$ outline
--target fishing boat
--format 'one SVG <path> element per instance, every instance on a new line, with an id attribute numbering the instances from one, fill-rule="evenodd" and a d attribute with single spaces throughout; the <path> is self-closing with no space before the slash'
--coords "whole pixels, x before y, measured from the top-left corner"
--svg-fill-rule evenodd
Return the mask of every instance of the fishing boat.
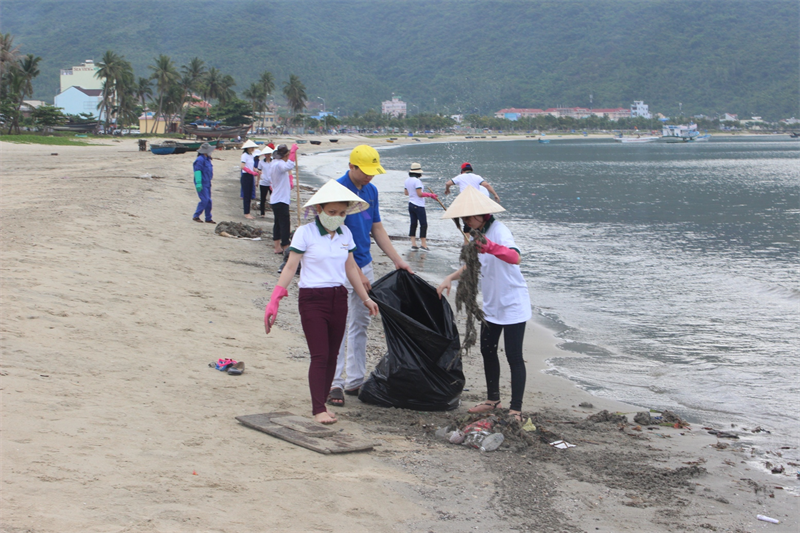
<path id="1" fill-rule="evenodd" d="M 188 143 L 184 142 L 180 144 L 186 148 L 186 151 L 197 151 L 204 142 L 190 142 Z M 217 140 L 208 142 L 209 145 L 217 147 L 218 142 Z"/>
<path id="2" fill-rule="evenodd" d="M 800 132 L 794 131 L 790 134 L 790 138 L 800 138 Z"/>
<path id="3" fill-rule="evenodd" d="M 321 141 L 316 140 L 312 140 L 309 142 L 313 145 L 320 145 L 321 143 Z"/>
<path id="4" fill-rule="evenodd" d="M 549 139 L 545 139 L 539 138 L 538 141 L 538 143 L 547 144 L 551 143 Z"/>
<path id="5" fill-rule="evenodd" d="M 706 142 L 710 140 L 711 136 L 710 134 L 702 134 L 704 135 L 699 135 L 694 138 L 692 142 Z"/>
<path id="6" fill-rule="evenodd" d="M 614 137 L 614 142 L 629 143 L 646 143 L 658 141 L 660 137 L 654 136 L 643 136 L 629 137 L 625 137 L 621 136 Z"/>
<path id="7" fill-rule="evenodd" d="M 700 134 L 697 129 L 697 125 L 693 123 L 686 125 L 664 125 L 662 129 L 662 139 L 669 143 L 693 142 Z"/>
<path id="8" fill-rule="evenodd" d="M 94 131 L 98 127 L 99 123 L 97 122 L 90 122 L 88 123 L 69 123 L 61 125 L 54 126 L 51 128 L 55 131 L 62 131 L 76 133 L 89 133 Z"/>
<path id="9" fill-rule="evenodd" d="M 304 144 L 308 141 L 306 140 L 298 140 L 294 141 L 299 145 L 300 144 Z"/>
<path id="10" fill-rule="evenodd" d="M 249 125 L 232 127 L 199 125 L 192 123 L 184 126 L 184 130 L 186 134 L 194 135 L 199 139 L 235 139 L 239 137 L 245 138 L 250 128 Z"/>
<path id="11" fill-rule="evenodd" d="M 332 139 L 334 138 L 328 140 L 333 143 L 339 142 L 338 141 L 338 139 Z"/>
<path id="12" fill-rule="evenodd" d="M 151 144 L 150 149 L 151 152 L 156 155 L 169 155 L 174 154 L 176 146 L 172 145 L 167 145 Z"/>

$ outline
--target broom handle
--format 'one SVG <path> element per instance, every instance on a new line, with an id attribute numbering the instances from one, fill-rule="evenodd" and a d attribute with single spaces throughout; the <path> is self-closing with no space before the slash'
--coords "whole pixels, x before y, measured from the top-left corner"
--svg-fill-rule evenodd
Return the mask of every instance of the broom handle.
<path id="1" fill-rule="evenodd" d="M 295 151 L 295 180 L 297 212 L 297 227 L 300 227 L 301 223 L 301 206 L 300 204 L 301 200 L 299 182 L 299 154 Z"/>
<path id="2" fill-rule="evenodd" d="M 453 220 L 459 232 L 464 238 L 465 244 L 469 242 L 469 240 L 465 233 L 461 230 L 461 225 L 456 217 L 451 220 Z M 438 197 L 434 198 L 446 212 L 446 208 Z M 428 186 L 429 192 L 435 194 L 433 190 Z"/>

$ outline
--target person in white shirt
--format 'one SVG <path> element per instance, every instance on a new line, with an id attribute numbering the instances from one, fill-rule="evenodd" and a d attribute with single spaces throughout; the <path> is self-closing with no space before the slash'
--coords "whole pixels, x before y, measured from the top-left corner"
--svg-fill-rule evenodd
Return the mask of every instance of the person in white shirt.
<path id="1" fill-rule="evenodd" d="M 465 227 L 479 232 L 487 243 L 471 240 L 478 247 L 481 270 L 480 284 L 486 323 L 481 325 L 480 342 L 487 388 L 487 400 L 469 409 L 469 413 L 483 413 L 501 408 L 499 384 L 500 370 L 498 347 L 501 332 L 504 336 L 506 357 L 510 367 L 511 383 L 511 399 L 509 412 L 518 422 L 522 422 L 522 404 L 526 380 L 526 370 L 522 351 L 526 323 L 532 316 L 531 305 L 528 288 L 519 267 L 521 254 L 509 229 L 492 215 L 506 209 L 483 195 L 475 187 L 467 186 L 446 211 L 442 218 L 461 218 Z M 436 290 L 440 296 L 445 292 L 449 295 L 452 282 L 459 279 L 467 266 L 463 266 L 455 272 L 446 277 Z"/>
<path id="2" fill-rule="evenodd" d="M 446 182 L 445 195 L 450 194 L 450 187 L 457 185 L 462 193 L 467 186 L 471 186 L 482 192 L 488 197 L 490 193 L 494 198 L 496 202 L 500 202 L 500 199 L 492 186 L 480 176 L 473 173 L 473 169 L 470 163 L 466 162 L 461 165 L 461 174 Z"/>
<path id="3" fill-rule="evenodd" d="M 282 254 L 285 249 L 289 247 L 291 226 L 290 213 L 292 183 L 290 172 L 295 168 L 296 152 L 298 148 L 298 144 L 293 144 L 290 150 L 285 144 L 280 144 L 273 154 L 270 170 L 272 191 L 270 199 L 270 204 L 274 218 L 273 233 L 274 253 Z"/>
<path id="4" fill-rule="evenodd" d="M 335 180 L 330 180 L 304 206 L 316 208 L 317 214 L 314 221 L 297 229 L 292 240 L 288 261 L 274 289 L 269 303 L 265 310 L 265 332 L 269 334 L 277 316 L 280 299 L 288 294 L 287 289 L 300 263 L 301 267 L 298 285 L 298 306 L 302 325 L 308 345 L 311 359 L 308 378 L 312 401 L 312 413 L 316 421 L 325 424 L 337 423 L 335 414 L 327 409 L 325 403 L 334 378 L 340 346 L 345 330 L 348 312 L 348 291 L 344 284 L 348 281 L 371 317 L 378 314 L 378 305 L 370 299 L 353 256 L 356 246 L 351 232 L 344 223 L 345 215 L 362 212 L 370 205 Z"/>
<path id="5" fill-rule="evenodd" d="M 416 244 L 416 233 L 417 225 L 419 222 L 421 247 L 423 250 L 428 251 L 427 240 L 427 229 L 428 225 L 425 207 L 425 198 L 429 197 L 436 199 L 437 194 L 424 192 L 422 183 L 420 179 L 422 175 L 422 170 L 419 163 L 412 163 L 409 171 L 409 175 L 404 184 L 404 194 L 409 197 L 408 207 L 410 218 L 410 224 L 409 235 L 411 242 L 411 248 L 415 250 L 419 249 Z"/>
<path id="6" fill-rule="evenodd" d="M 271 191 L 271 169 L 272 155 L 274 150 L 274 146 L 270 144 L 267 144 L 262 153 L 263 157 L 260 166 L 261 175 L 259 180 L 260 202 L 260 218 L 266 218 L 266 203 Z"/>
<path id="7" fill-rule="evenodd" d="M 257 146 L 252 140 L 249 140 L 242 146 L 243 150 L 241 157 L 241 175 L 240 179 L 243 204 L 244 218 L 251 219 L 255 218 L 250 213 L 252 196 L 254 192 L 254 180 L 260 174 L 255 167 L 255 163 L 254 152 Z"/>

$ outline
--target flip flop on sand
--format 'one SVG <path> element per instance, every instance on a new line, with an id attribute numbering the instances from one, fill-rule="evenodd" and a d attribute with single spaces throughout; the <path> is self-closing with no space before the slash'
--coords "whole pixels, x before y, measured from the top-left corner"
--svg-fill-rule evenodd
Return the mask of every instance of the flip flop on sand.
<path id="1" fill-rule="evenodd" d="M 245 367 L 244 362 L 240 361 L 233 364 L 227 371 L 228 375 L 238 376 L 243 374 Z"/>
<path id="2" fill-rule="evenodd" d="M 492 401 L 488 400 L 478 404 L 469 409 L 467 413 L 482 413 L 491 411 L 499 408 L 501 401 Z"/>
<path id="3" fill-rule="evenodd" d="M 344 392 L 345 394 L 353 396 L 358 396 L 358 395 L 360 391 L 360 386 L 350 389 L 345 389 Z"/>
<path id="4" fill-rule="evenodd" d="M 331 389 L 327 401 L 328 404 L 334 406 L 340 406 L 340 407 L 345 405 L 345 400 L 343 392 L 341 388 L 336 387 Z"/>

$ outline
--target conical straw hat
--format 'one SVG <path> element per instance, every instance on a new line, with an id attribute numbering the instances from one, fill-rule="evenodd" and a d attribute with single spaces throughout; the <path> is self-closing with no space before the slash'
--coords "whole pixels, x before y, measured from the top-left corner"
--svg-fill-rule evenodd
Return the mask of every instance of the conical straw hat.
<path id="1" fill-rule="evenodd" d="M 457 218 L 496 213 L 507 211 L 501 205 L 495 202 L 482 193 L 477 189 L 471 186 L 468 186 L 462 190 L 458 196 L 447 209 L 441 218 Z"/>
<path id="2" fill-rule="evenodd" d="M 321 187 L 306 203 L 303 207 L 308 207 L 333 202 L 348 202 L 350 206 L 347 211 L 348 214 L 358 213 L 365 210 L 369 207 L 369 203 L 363 200 L 344 186 L 339 183 L 335 180 L 330 180 Z"/>
<path id="3" fill-rule="evenodd" d="M 255 148 L 259 147 L 258 146 L 255 142 L 249 139 L 242 145 L 242 149 Z"/>

